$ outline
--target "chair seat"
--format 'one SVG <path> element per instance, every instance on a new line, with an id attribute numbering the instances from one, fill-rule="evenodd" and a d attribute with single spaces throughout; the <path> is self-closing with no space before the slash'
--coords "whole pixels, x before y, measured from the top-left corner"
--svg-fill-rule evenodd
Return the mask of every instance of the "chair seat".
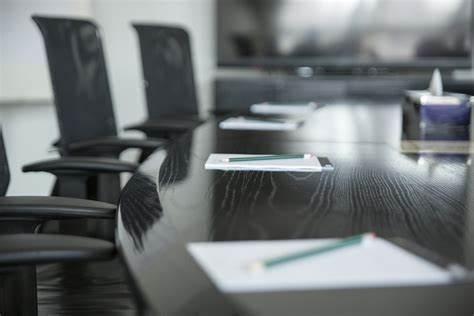
<path id="1" fill-rule="evenodd" d="M 145 139 L 129 138 L 125 138 L 114 136 L 108 136 L 110 137 L 105 137 L 87 140 L 71 143 L 66 146 L 68 151 L 75 153 L 79 153 L 84 152 L 108 154 L 114 153 L 114 155 L 118 154 L 127 149 L 135 148 L 136 149 L 156 149 L 166 144 L 166 140 L 149 138 Z"/>
<path id="2" fill-rule="evenodd" d="M 175 132 L 182 132 L 187 131 L 196 127 L 204 122 L 196 117 L 181 117 L 183 118 L 175 117 L 170 118 L 154 119 L 148 120 L 142 123 L 129 126 L 124 129 L 129 130 L 139 130 L 145 132 L 152 132 L 157 131 L 164 132 L 162 131 Z"/>
<path id="3" fill-rule="evenodd" d="M 10 234 L 8 235 L 0 235 L 0 266 L 6 267 L 10 266 L 68 262 L 85 261 L 95 261 L 111 259 L 115 253 L 115 245 L 110 242 L 92 238 L 62 235 L 32 234 Z"/>
<path id="4" fill-rule="evenodd" d="M 117 159 L 100 157 L 85 157 L 81 156 L 79 157 L 68 157 L 56 159 L 50 159 L 37 162 L 26 165 L 22 168 L 23 172 L 49 172 L 55 174 L 81 174 L 112 173 L 114 174 L 120 172 L 134 172 L 138 166 L 137 164 L 123 161 Z"/>
<path id="5" fill-rule="evenodd" d="M 116 206 L 112 204 L 96 201 L 71 198 L 43 196 L 10 196 L 6 197 L 0 197 L 0 216 L 30 216 L 35 218 L 52 219 L 59 217 L 63 219 L 70 218 L 114 218 L 116 213 Z"/>

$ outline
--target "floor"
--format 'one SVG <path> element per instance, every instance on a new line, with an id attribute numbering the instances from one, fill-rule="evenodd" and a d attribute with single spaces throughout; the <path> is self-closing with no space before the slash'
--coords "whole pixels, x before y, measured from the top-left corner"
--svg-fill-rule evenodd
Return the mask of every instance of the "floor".
<path id="1" fill-rule="evenodd" d="M 46 265 L 37 267 L 38 301 L 39 315 L 135 315 L 137 314 L 132 295 L 128 286 L 123 268 L 119 261 L 116 259 L 111 261 L 95 263 L 83 263 Z"/>

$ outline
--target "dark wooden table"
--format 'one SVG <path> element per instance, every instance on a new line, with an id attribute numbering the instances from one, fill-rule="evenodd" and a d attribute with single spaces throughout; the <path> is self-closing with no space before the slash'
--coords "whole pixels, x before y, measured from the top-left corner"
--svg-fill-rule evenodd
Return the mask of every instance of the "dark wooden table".
<path id="1" fill-rule="evenodd" d="M 421 246 L 439 255 L 462 264 L 470 269 L 474 268 L 474 174 L 470 167 L 471 158 L 467 155 L 405 155 L 398 152 L 397 145 L 401 131 L 401 108 L 396 102 L 342 101 L 329 104 L 315 112 L 301 129 L 293 132 L 266 132 L 222 131 L 217 126 L 217 119 L 212 119 L 165 149 L 155 152 L 131 179 L 123 190 L 119 209 L 117 241 L 137 293 L 148 312 L 167 315 L 470 315 L 474 314 L 474 283 L 466 281 L 444 286 L 427 286 L 226 294 L 219 291 L 186 251 L 186 243 L 196 241 L 263 240 L 343 237 L 372 230 L 384 238 L 400 237 Z M 230 172 L 204 170 L 204 164 L 209 154 L 214 153 L 289 153 L 312 152 L 328 157 L 335 166 L 335 171 L 318 173 Z"/>

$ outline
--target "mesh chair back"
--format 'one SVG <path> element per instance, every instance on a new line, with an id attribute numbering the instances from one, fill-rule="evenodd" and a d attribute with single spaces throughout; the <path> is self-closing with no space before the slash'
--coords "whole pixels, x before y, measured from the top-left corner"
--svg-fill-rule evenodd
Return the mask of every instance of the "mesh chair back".
<path id="1" fill-rule="evenodd" d="M 139 24 L 133 24 L 138 36 L 140 46 L 143 74 L 145 82 L 146 97 L 149 117 L 151 120 L 166 117 L 193 116 L 198 115 L 198 107 L 195 87 L 190 40 L 188 33 L 182 28 L 157 25 Z"/>
<path id="2" fill-rule="evenodd" d="M 6 154 L 6 152 L 1 127 L 0 129 L 0 196 L 5 196 L 9 185 L 10 179 L 10 175 L 8 162 Z"/>
<path id="3" fill-rule="evenodd" d="M 45 43 L 59 126 L 61 137 L 61 145 L 67 145 L 73 142 L 107 136 L 115 136 L 117 133 L 113 108 L 100 34 L 96 25 L 90 21 L 64 18 L 56 18 L 33 16 L 33 19 L 39 27 Z"/>

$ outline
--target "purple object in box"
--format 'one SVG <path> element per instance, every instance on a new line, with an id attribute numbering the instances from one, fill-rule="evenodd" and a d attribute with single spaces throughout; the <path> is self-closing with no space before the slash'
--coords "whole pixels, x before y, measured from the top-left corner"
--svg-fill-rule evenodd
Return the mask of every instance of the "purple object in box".
<path id="1" fill-rule="evenodd" d="M 471 104 L 468 98 L 460 101 L 460 105 L 424 104 L 420 105 L 420 113 L 421 123 L 427 125 L 445 125 L 462 126 L 466 126 L 470 125 L 471 121 Z"/>

